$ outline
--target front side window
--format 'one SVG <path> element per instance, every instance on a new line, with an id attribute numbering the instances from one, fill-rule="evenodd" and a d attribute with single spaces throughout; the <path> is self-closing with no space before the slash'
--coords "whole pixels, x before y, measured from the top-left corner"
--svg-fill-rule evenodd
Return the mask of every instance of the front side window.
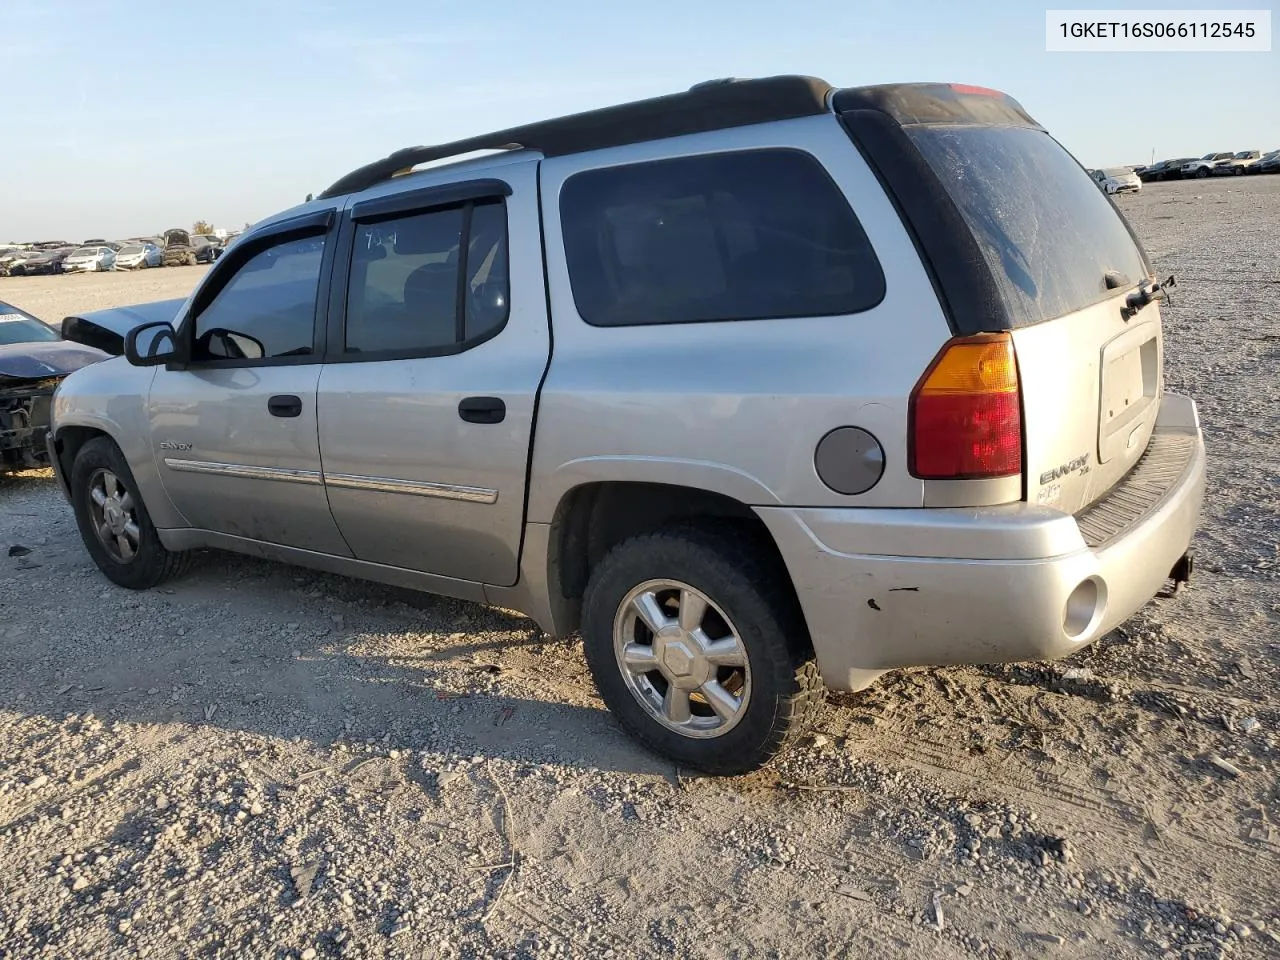
<path id="1" fill-rule="evenodd" d="M 673 159 L 587 171 L 568 178 L 560 194 L 560 211 L 569 276 L 577 309 L 587 324 L 607 326 L 840 315 L 871 309 L 883 298 L 886 282 L 869 240 L 841 191 L 814 157 L 796 150 L 767 149 Z"/>
<path id="2" fill-rule="evenodd" d="M 292 238 L 259 251 L 242 264 L 226 284 L 196 316 L 192 360 L 254 360 L 311 355 L 313 349 L 316 306 L 325 239 L 321 235 Z"/>
<path id="3" fill-rule="evenodd" d="M 351 264 L 346 313 L 345 352 L 363 354 L 403 354 L 454 351 L 492 335 L 506 323 L 508 307 L 507 237 L 505 208 L 501 202 L 484 202 L 403 214 L 357 225 Z"/>

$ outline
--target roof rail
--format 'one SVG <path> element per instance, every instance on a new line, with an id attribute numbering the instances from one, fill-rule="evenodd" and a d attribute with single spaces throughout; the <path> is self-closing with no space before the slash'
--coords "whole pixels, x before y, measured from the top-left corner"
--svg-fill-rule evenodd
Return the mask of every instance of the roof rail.
<path id="1" fill-rule="evenodd" d="M 533 123 L 439 145 L 407 147 L 348 173 L 319 195 L 320 199 L 361 191 L 424 163 L 483 150 L 532 149 L 550 157 L 713 130 L 826 113 L 830 85 L 819 79 L 795 75 L 765 78 L 740 80 L 731 78 L 700 83 L 686 91 Z"/>

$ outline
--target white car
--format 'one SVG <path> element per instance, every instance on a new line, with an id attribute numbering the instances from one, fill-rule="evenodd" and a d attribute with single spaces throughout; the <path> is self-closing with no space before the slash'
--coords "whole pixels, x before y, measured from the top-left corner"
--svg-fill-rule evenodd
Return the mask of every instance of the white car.
<path id="1" fill-rule="evenodd" d="M 1091 176 L 1097 185 L 1107 194 L 1114 194 L 1126 192 L 1139 192 L 1143 186 L 1139 177 L 1129 168 L 1121 167 L 1095 170 L 1091 171 Z"/>
<path id="2" fill-rule="evenodd" d="M 1202 179 L 1211 175 L 1217 162 L 1232 160 L 1234 155 L 1231 151 L 1219 152 L 1209 153 L 1198 159 L 1183 165 L 1180 172 L 1183 178 L 1197 178 Z"/>
<path id="3" fill-rule="evenodd" d="M 157 245 L 151 243 L 136 243 L 123 246 L 115 253 L 115 269 L 138 269 L 162 266 L 163 252 Z"/>
<path id="4" fill-rule="evenodd" d="M 116 253 L 110 246 L 88 246 L 79 248 L 64 260 L 62 268 L 64 272 L 102 271 L 115 269 Z"/>

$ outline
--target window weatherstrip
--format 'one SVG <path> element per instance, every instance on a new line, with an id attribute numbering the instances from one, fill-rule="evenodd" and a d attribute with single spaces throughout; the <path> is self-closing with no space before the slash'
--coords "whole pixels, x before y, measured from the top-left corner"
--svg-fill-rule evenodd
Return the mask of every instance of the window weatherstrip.
<path id="1" fill-rule="evenodd" d="M 470 201 L 463 207 L 460 231 L 459 262 L 455 286 L 455 345 L 465 342 L 465 316 L 468 287 L 468 265 L 474 207 L 474 202 Z"/>

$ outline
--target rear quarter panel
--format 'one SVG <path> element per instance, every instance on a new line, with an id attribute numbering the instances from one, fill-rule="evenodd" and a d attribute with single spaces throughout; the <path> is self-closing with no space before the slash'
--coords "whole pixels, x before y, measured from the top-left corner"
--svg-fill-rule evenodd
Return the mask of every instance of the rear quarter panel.
<path id="1" fill-rule="evenodd" d="M 541 171 L 548 288 L 554 327 L 553 360 L 541 395 L 531 478 L 529 520 L 549 523 L 563 495 L 579 484 L 602 480 L 647 481 L 703 488 L 755 505 L 856 506 L 921 506 L 924 486 L 906 472 L 907 400 L 912 387 L 950 332 L 926 272 L 896 211 L 833 115 L 670 139 L 543 161 Z M 887 296 L 873 309 L 849 316 L 657 325 L 606 328 L 589 326 L 577 312 L 567 270 L 559 213 L 560 188 L 577 172 L 625 163 L 760 147 L 801 149 L 818 158 L 849 201 L 875 249 L 885 275 Z M 886 451 L 883 477 L 870 491 L 850 497 L 828 489 L 814 472 L 814 449 L 826 432 L 848 424 L 873 432 Z"/>

